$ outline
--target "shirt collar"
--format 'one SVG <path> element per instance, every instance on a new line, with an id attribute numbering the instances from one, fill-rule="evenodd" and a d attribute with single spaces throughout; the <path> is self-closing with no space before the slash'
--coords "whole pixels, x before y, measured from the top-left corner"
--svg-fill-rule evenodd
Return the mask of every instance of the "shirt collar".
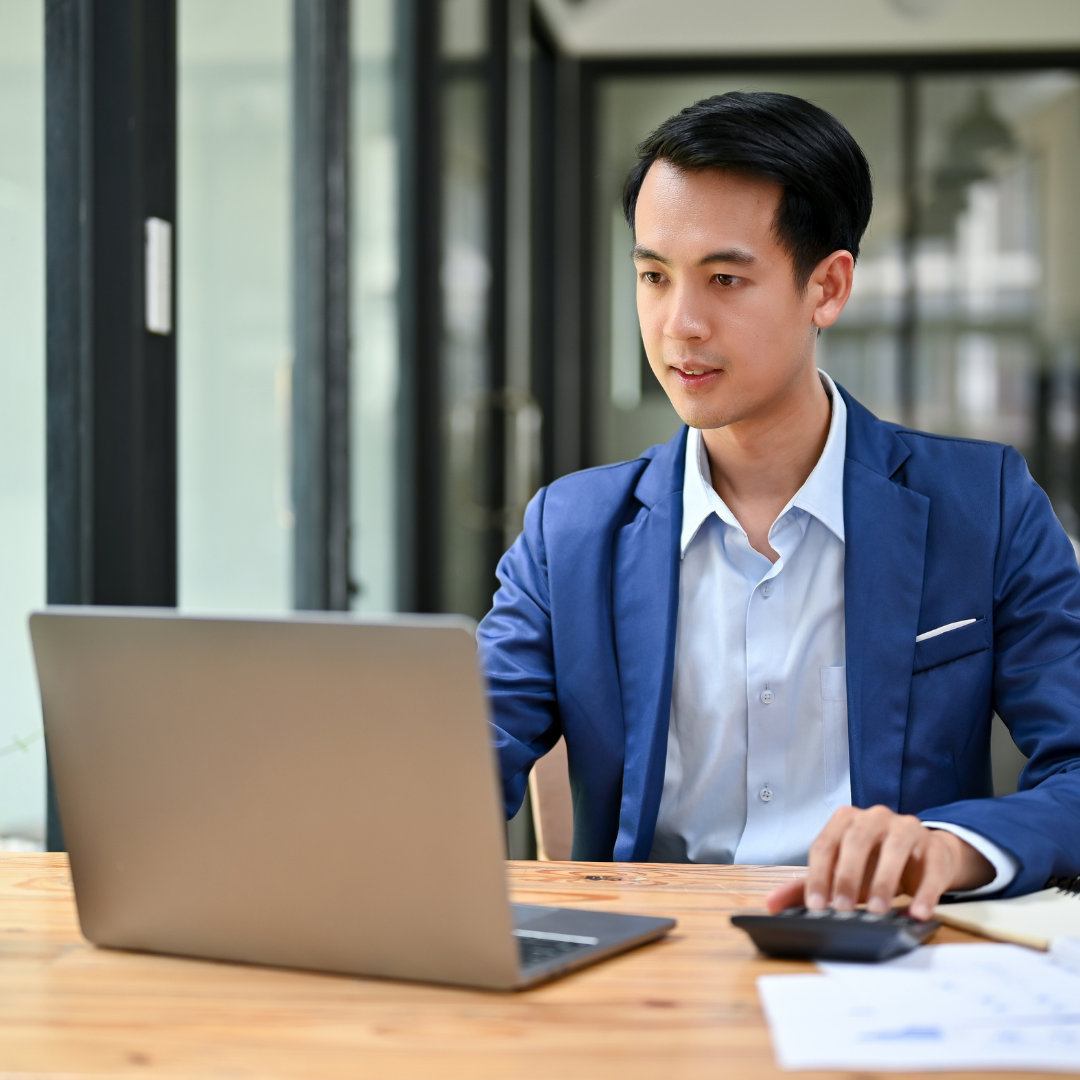
<path id="1" fill-rule="evenodd" d="M 819 376 L 831 400 L 831 419 L 825 447 L 809 476 L 778 517 L 796 507 L 819 520 L 843 543 L 845 535 L 843 513 L 843 480 L 846 451 L 846 406 L 833 381 L 827 373 L 819 370 Z M 712 486 L 706 450 L 700 429 L 690 427 L 686 441 L 683 495 L 683 518 L 679 553 L 684 556 L 689 545 L 710 515 L 714 513 L 730 525 L 739 527 L 737 521 Z"/>

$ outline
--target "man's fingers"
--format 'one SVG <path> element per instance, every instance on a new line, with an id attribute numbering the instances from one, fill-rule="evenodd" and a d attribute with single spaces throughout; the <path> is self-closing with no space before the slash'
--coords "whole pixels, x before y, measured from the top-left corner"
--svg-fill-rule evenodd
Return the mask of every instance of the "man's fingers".
<path id="1" fill-rule="evenodd" d="M 875 856 L 880 835 L 870 822 L 865 821 L 846 833 L 840 845 L 832 880 L 831 906 L 837 910 L 844 911 L 853 909 L 860 899 L 862 887 Z"/>
<path id="2" fill-rule="evenodd" d="M 929 919 L 942 894 L 950 887 L 954 876 L 956 862 L 952 848 L 953 841 L 960 842 L 952 834 L 924 829 L 925 836 L 920 879 L 912 897 L 909 913 L 919 919 Z"/>
<path id="3" fill-rule="evenodd" d="M 897 814 L 882 805 L 866 809 L 844 807 L 835 812 L 810 847 L 806 877 L 775 890 L 765 901 L 771 913 L 801 903 L 813 910 L 829 907 L 848 911 L 864 898 L 871 912 L 887 911 L 897 894 L 905 890 L 912 895 L 911 915 L 926 920 L 946 889 L 973 888 L 992 880 L 995 868 L 975 849 L 948 831 L 929 829 L 915 816 Z"/>
<path id="4" fill-rule="evenodd" d="M 865 894 L 865 886 L 875 869 L 880 845 L 898 817 L 885 807 L 874 807 L 860 813 L 849 815 L 837 849 L 828 896 L 831 906 L 839 910 L 851 910 Z"/>
<path id="5" fill-rule="evenodd" d="M 853 818 L 852 807 L 843 807 L 835 812 L 810 846 L 808 858 L 807 875 L 804 884 L 805 906 L 812 910 L 820 910 L 829 905 L 833 896 L 833 874 L 841 842 Z"/>
<path id="6" fill-rule="evenodd" d="M 793 881 L 777 888 L 767 896 L 765 902 L 766 908 L 771 915 L 790 907 L 804 904 L 804 890 L 805 878 L 801 877 Z"/>
<path id="7" fill-rule="evenodd" d="M 890 909 L 895 896 L 900 892 L 902 877 L 913 861 L 920 859 L 928 834 L 917 818 L 909 816 L 893 817 L 880 844 L 876 864 L 867 893 L 867 909 L 876 913 L 882 913 Z"/>

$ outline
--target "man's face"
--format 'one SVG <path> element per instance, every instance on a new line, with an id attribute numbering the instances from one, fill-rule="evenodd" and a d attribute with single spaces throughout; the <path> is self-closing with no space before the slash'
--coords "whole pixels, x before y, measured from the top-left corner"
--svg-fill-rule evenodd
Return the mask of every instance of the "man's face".
<path id="1" fill-rule="evenodd" d="M 647 172 L 636 203 L 634 260 L 637 271 L 637 304 L 641 330 L 650 365 L 683 421 L 706 430 L 747 422 L 764 430 L 785 420 L 817 383 L 815 309 L 820 303 L 820 290 L 797 288 L 790 256 L 773 233 L 781 192 L 780 185 L 764 179 L 714 170 L 684 172 L 659 159 Z"/>

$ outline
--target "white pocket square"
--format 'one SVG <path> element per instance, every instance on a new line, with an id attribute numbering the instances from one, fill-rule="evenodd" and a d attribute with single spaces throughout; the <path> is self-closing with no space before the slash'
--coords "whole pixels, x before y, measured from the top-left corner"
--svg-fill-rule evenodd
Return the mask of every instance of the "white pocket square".
<path id="1" fill-rule="evenodd" d="M 927 640 L 978 621 L 974 618 L 969 618 L 946 624 L 917 635 L 915 639 L 916 643 Z"/>

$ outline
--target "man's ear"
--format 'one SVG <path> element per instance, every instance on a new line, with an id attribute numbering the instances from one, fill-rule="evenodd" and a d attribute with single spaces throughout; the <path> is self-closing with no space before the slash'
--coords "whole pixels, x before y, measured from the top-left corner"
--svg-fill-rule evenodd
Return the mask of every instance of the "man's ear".
<path id="1" fill-rule="evenodd" d="M 814 298 L 813 324 L 820 329 L 830 326 L 836 321 L 849 298 L 853 281 L 854 259 L 850 252 L 840 249 L 822 259 L 812 273 L 808 285 Z"/>

